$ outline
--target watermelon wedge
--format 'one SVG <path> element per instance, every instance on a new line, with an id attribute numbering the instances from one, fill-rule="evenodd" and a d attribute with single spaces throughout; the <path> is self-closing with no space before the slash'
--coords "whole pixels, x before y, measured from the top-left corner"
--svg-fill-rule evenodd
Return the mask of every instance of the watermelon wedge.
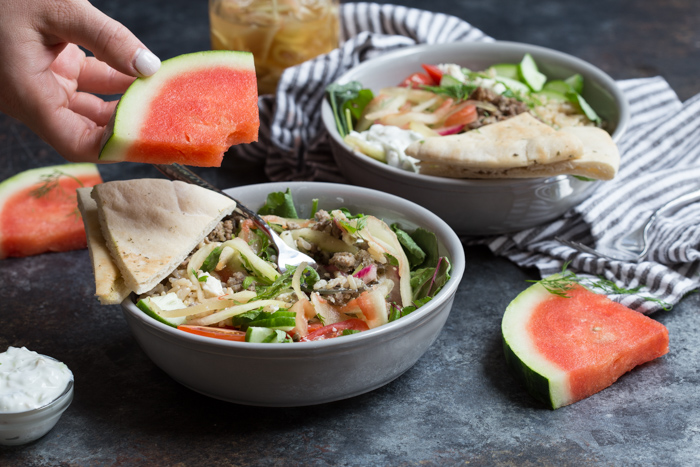
<path id="1" fill-rule="evenodd" d="M 0 183 L 0 258 L 29 256 L 51 251 L 58 252 L 85 248 L 87 244 L 83 221 L 78 210 L 76 188 L 83 186 L 93 186 L 102 182 L 96 164 L 82 163 L 80 164 L 67 164 L 33 169 L 18 174 Z"/>
<path id="2" fill-rule="evenodd" d="M 576 284 L 566 291 L 567 298 L 550 293 L 539 283 L 528 288 L 514 299 L 507 308 L 502 320 L 502 334 L 507 363 L 522 380 L 532 396 L 554 409 L 576 402 L 603 390 L 636 366 L 668 353 L 668 330 L 660 323 L 642 314 Z"/>
<path id="3" fill-rule="evenodd" d="M 232 145 L 257 141 L 259 124 L 257 85 L 252 53 L 216 50 L 182 55 L 163 62 L 159 71 L 150 77 L 136 79 L 121 98 L 105 136 L 100 156 L 100 161 L 127 161 L 163 164 L 178 163 L 195 166 L 220 166 L 225 152 Z"/>

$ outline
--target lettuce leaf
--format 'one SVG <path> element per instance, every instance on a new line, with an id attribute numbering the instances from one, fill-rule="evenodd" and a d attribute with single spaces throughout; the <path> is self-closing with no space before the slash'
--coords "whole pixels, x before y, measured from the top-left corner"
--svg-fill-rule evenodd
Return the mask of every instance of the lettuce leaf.
<path id="1" fill-rule="evenodd" d="M 401 229 L 397 223 L 391 225 L 392 230 L 396 233 L 398 239 L 408 259 L 411 270 L 413 270 L 423 264 L 427 255 L 423 250 L 413 239 L 408 233 Z"/>
<path id="2" fill-rule="evenodd" d="M 413 293 L 413 298 L 414 302 L 425 298 L 434 296 L 445 284 L 449 280 L 450 276 L 451 265 L 449 261 L 446 257 L 439 257 L 436 267 L 432 268 L 431 267 L 419 269 L 411 273 L 411 286 Z"/>
<path id="3" fill-rule="evenodd" d="M 374 97 L 372 91 L 368 89 L 363 89 L 361 83 L 354 81 L 343 85 L 334 83 L 326 87 L 327 97 L 332 109 L 338 131 L 343 138 L 352 131 L 353 125 L 361 116 L 364 109 L 367 105 Z"/>
<path id="4" fill-rule="evenodd" d="M 292 197 L 291 190 L 287 188 L 286 192 L 275 192 L 268 194 L 266 203 L 257 213 L 261 215 L 274 215 L 285 218 L 297 219 L 298 217 L 297 212 Z"/>

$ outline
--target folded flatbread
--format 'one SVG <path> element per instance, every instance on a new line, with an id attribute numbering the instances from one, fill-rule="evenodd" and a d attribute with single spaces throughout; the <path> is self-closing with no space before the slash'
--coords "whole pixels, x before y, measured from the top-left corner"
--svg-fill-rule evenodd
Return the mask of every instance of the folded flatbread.
<path id="1" fill-rule="evenodd" d="M 95 278 L 96 288 L 95 294 L 103 305 L 119 304 L 129 295 L 130 291 L 124 283 L 119 270 L 113 260 L 109 251 L 106 246 L 100 227 L 97 211 L 97 205 L 90 195 L 92 187 L 77 188 L 78 204 L 85 227 L 87 239 L 87 244 Z"/>
<path id="2" fill-rule="evenodd" d="M 237 204 L 231 199 L 207 189 L 177 181 L 173 182 L 160 179 L 137 179 L 133 180 L 107 182 L 94 187 L 90 195 L 96 202 L 98 218 L 106 246 L 120 273 L 128 290 L 140 294 L 150 290 L 173 271 L 212 230 L 220 220 L 233 212 Z"/>
<path id="3" fill-rule="evenodd" d="M 597 179 L 608 180 L 614 177 L 619 167 L 619 151 L 608 133 L 596 127 L 569 127 L 557 131 L 527 113 L 523 113 L 515 117 L 462 134 L 427 138 L 422 141 L 412 143 L 406 150 L 407 154 L 420 160 L 420 173 L 455 178 L 531 178 L 567 174 L 576 175 Z"/>

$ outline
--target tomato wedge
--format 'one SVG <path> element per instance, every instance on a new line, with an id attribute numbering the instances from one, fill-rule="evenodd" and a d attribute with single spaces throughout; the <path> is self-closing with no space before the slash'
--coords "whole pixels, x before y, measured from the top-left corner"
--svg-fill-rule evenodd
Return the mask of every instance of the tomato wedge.
<path id="1" fill-rule="evenodd" d="M 477 120 L 478 116 L 476 108 L 474 105 L 465 105 L 448 116 L 444 124 L 445 127 L 451 127 L 461 125 L 466 125 L 471 123 Z"/>
<path id="2" fill-rule="evenodd" d="M 369 329 L 368 325 L 363 321 L 359 319 L 353 318 L 330 325 L 322 327 L 310 333 L 306 336 L 300 339 L 301 342 L 324 340 L 341 336 L 344 330 L 350 330 L 365 331 Z"/>
<path id="3" fill-rule="evenodd" d="M 437 66 L 428 64 L 422 64 L 422 67 L 435 83 L 436 85 L 440 84 L 443 74 L 441 70 Z"/>
<path id="4" fill-rule="evenodd" d="M 176 329 L 183 331 L 202 336 L 226 340 L 244 342 L 246 333 L 245 332 L 231 329 L 214 327 L 190 325 L 179 325 Z"/>
<path id="5" fill-rule="evenodd" d="M 432 86 L 437 84 L 428 74 L 420 73 L 413 73 L 402 82 L 398 87 L 408 87 L 417 89 L 424 85 Z"/>

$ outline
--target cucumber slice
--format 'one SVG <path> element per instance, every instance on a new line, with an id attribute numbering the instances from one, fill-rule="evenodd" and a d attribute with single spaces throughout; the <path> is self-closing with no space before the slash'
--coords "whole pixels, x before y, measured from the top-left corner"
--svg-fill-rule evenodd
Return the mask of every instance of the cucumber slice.
<path id="1" fill-rule="evenodd" d="M 284 331 L 262 327 L 249 327 L 246 333 L 245 341 L 253 343 L 282 343 L 291 342 L 291 340 Z"/>
<path id="2" fill-rule="evenodd" d="M 502 64 L 497 64 L 490 67 L 494 72 L 496 76 L 504 77 L 515 80 L 519 80 L 520 78 L 519 68 L 517 64 L 504 63 Z"/>
<path id="3" fill-rule="evenodd" d="M 531 90 L 536 92 L 542 89 L 547 80 L 547 77 L 539 71 L 535 61 L 532 56 L 528 53 L 523 58 L 519 65 L 519 75 L 522 81 L 528 85 Z"/>
<path id="4" fill-rule="evenodd" d="M 520 81 L 504 77 L 500 77 L 496 76 L 494 80 L 505 85 L 509 89 L 514 92 L 520 94 L 530 94 L 530 87 L 526 84 L 525 84 Z"/>
<path id="5" fill-rule="evenodd" d="M 560 80 L 554 80 L 546 83 L 543 87 L 543 91 L 547 91 L 556 92 L 565 96 L 571 92 L 576 92 L 570 84 L 564 81 Z"/>
<path id="6" fill-rule="evenodd" d="M 272 329 L 276 329 L 284 331 L 289 331 L 295 327 L 296 323 L 294 317 L 278 317 L 276 318 L 269 318 L 258 320 L 252 321 L 248 324 L 248 328 L 255 327 L 267 328 Z"/>
<path id="7" fill-rule="evenodd" d="M 595 111 L 579 93 L 572 92 L 566 95 L 575 105 L 577 105 L 588 119 L 597 123 L 600 124 L 601 120 Z"/>
<path id="8" fill-rule="evenodd" d="M 464 84 L 456 78 L 450 75 L 444 74 L 441 79 L 440 84 L 440 86 L 447 86 L 445 87 L 454 86 L 460 86 Z"/>
<path id="9" fill-rule="evenodd" d="M 352 134 L 349 134 L 344 137 L 344 141 L 354 149 L 378 161 L 386 163 L 387 161 L 386 154 L 383 148 L 378 144 L 374 144 L 367 141 Z"/>
<path id="10" fill-rule="evenodd" d="M 176 294 L 172 292 L 162 296 L 147 297 L 138 301 L 137 303 L 137 307 L 153 318 L 162 323 L 177 328 L 178 325 L 182 324 L 186 321 L 186 317 L 182 317 L 170 318 L 161 316 L 160 312 L 164 310 L 175 310 L 185 308 L 187 307 Z"/>
<path id="11" fill-rule="evenodd" d="M 562 102 L 568 101 L 566 95 L 558 92 L 545 89 L 533 94 L 534 97 L 543 97 L 549 101 L 553 101 L 551 100 Z"/>
<path id="12" fill-rule="evenodd" d="M 580 94 L 583 92 L 583 85 L 584 81 L 582 75 L 577 73 L 571 76 L 565 80 L 565 83 L 569 84 L 574 91 Z"/>

